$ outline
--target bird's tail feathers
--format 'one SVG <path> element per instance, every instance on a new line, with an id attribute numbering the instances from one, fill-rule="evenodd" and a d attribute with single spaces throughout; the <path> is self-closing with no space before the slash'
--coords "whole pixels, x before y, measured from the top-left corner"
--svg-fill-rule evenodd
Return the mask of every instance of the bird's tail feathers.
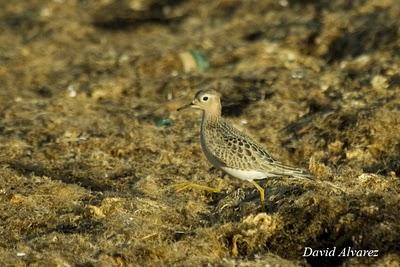
<path id="1" fill-rule="evenodd" d="M 273 167 L 277 169 L 276 172 L 280 174 L 281 175 L 286 175 L 290 177 L 297 178 L 304 178 L 312 180 L 315 180 L 315 178 L 311 173 L 304 169 L 292 167 L 281 164 L 277 164 Z"/>
<path id="2" fill-rule="evenodd" d="M 328 186 L 336 191 L 344 192 L 344 190 L 330 181 L 317 180 L 315 176 L 306 170 L 305 169 L 297 168 L 292 167 L 281 164 L 277 164 L 275 167 L 277 168 L 276 174 L 280 173 L 280 175 L 286 175 L 292 178 L 297 178 L 310 180 L 323 186 Z"/>

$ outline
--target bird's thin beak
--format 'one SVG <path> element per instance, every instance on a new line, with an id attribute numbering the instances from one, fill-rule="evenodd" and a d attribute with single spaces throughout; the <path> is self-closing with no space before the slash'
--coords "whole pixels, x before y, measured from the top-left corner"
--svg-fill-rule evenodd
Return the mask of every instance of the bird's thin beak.
<path id="1" fill-rule="evenodd" d="M 194 105 L 192 101 L 191 103 L 185 105 L 177 109 L 177 111 L 179 111 L 192 107 Z"/>

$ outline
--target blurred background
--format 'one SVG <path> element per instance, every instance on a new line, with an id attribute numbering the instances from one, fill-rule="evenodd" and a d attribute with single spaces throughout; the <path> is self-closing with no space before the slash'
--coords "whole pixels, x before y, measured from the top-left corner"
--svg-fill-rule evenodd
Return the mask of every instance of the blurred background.
<path id="1" fill-rule="evenodd" d="M 217 1 L 189 0 L 30 0 L 0 1 L 0 236 L 0 261 L 7 266 L 45 265 L 68 266 L 139 266 L 174 265 L 263 266 L 267 264 L 285 266 L 358 266 L 363 265 L 396 266 L 400 261 L 399 193 L 400 151 L 400 2 L 396 0 L 275 0 L 255 1 L 223 0 Z M 196 91 L 203 88 L 215 88 L 223 94 L 223 115 L 264 145 L 282 162 L 310 169 L 319 179 L 335 183 L 346 191 L 346 195 L 338 195 L 319 185 L 285 179 L 265 181 L 267 205 L 263 210 L 257 201 L 258 194 L 252 187 L 211 170 L 203 156 L 199 144 L 199 114 L 192 111 L 178 113 L 175 108 L 190 101 Z M 302 257 L 305 246 L 316 248 L 379 249 L 379 258 Z M 190 191 L 175 193 L 174 183 L 193 181 L 213 186 L 222 181 L 225 190 L 218 194 Z"/>

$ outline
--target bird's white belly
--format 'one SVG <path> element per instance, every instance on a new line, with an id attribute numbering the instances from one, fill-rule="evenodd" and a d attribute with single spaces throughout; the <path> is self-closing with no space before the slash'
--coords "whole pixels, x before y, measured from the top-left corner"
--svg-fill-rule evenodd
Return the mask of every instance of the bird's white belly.
<path id="1" fill-rule="evenodd" d="M 268 176 L 266 173 L 254 170 L 243 170 L 235 169 L 227 167 L 221 167 L 221 169 L 230 175 L 237 178 L 244 180 L 254 180 L 267 178 Z"/>

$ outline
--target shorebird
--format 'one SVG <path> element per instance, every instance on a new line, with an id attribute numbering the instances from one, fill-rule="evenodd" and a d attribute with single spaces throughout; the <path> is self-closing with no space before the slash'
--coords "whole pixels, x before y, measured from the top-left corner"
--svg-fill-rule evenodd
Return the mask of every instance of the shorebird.
<path id="1" fill-rule="evenodd" d="M 222 170 L 232 176 L 244 180 L 248 181 L 254 185 L 259 192 L 261 204 L 265 203 L 264 189 L 255 180 L 284 176 L 306 178 L 312 179 L 312 175 L 305 170 L 300 168 L 296 168 L 285 165 L 272 157 L 269 152 L 260 145 L 254 140 L 231 125 L 221 116 L 221 96 L 216 90 L 201 90 L 196 93 L 192 102 L 178 109 L 178 111 L 188 108 L 200 109 L 202 112 L 202 117 L 200 137 L 201 146 L 207 160 L 215 167 Z M 205 186 L 190 183 L 189 187 L 195 187 L 209 191 L 218 192 L 218 190 Z"/>

